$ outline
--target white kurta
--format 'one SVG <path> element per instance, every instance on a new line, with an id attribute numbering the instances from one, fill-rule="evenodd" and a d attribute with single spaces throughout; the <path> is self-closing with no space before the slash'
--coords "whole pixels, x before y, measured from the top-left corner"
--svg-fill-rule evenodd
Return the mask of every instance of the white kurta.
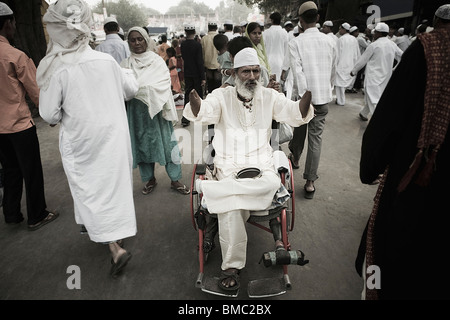
<path id="1" fill-rule="evenodd" d="M 75 220 L 79 224 L 84 224 L 92 241 L 97 242 L 109 242 L 136 235 L 137 230 L 133 197 L 132 164 L 131 144 L 124 101 L 132 98 L 138 89 L 138 84 L 131 71 L 127 72 L 119 66 L 111 56 L 88 48 L 83 54 L 78 64 L 64 65 L 52 75 L 48 89 L 40 91 L 40 116 L 51 125 L 60 122 L 59 138 L 62 161 L 74 201 Z"/>
<path id="2" fill-rule="evenodd" d="M 288 32 L 279 25 L 272 25 L 269 29 L 265 30 L 263 34 L 266 51 L 267 56 L 271 71 L 272 74 L 276 74 L 276 80 L 279 81 L 281 76 L 283 62 L 285 57 L 285 54 L 288 50 L 287 46 L 288 44 Z"/>
<path id="3" fill-rule="evenodd" d="M 373 105 L 377 104 L 392 74 L 394 59 L 400 61 L 403 52 L 394 42 L 385 37 L 381 37 L 369 45 L 366 49 L 364 53 L 357 61 L 352 71 L 353 74 L 358 74 L 356 73 L 366 65 L 365 74 L 365 78 L 364 82 L 365 92 L 369 100 Z"/>
<path id="4" fill-rule="evenodd" d="M 359 45 L 357 39 L 353 36 L 347 33 L 342 36 L 338 39 L 337 46 L 337 58 L 336 69 L 335 86 L 347 88 L 353 84 L 357 76 L 351 76 L 350 74 L 356 62 L 360 56 L 360 52 Z"/>
<path id="5" fill-rule="evenodd" d="M 315 114 L 312 105 L 304 119 L 299 110 L 299 103 L 286 98 L 283 94 L 271 89 L 261 87 L 254 97 L 252 112 L 248 111 L 237 98 L 236 88 L 231 86 L 212 91 L 202 102 L 199 114 L 195 117 L 192 112 L 190 104 L 187 104 L 183 112 L 184 117 L 191 121 L 195 121 L 215 126 L 215 136 L 212 143 L 215 151 L 214 165 L 218 170 L 219 179 L 225 179 L 232 176 L 242 169 L 250 167 L 256 167 L 263 171 L 270 171 L 275 173 L 273 158 L 273 150 L 269 142 L 272 132 L 271 127 L 272 119 L 283 122 L 295 127 L 308 123 Z M 218 200 L 217 204 L 208 200 L 208 193 L 205 187 L 204 194 L 209 211 L 216 213 L 240 209 L 255 210 L 265 210 L 271 203 L 275 192 L 269 193 L 261 192 L 258 197 L 251 200 L 246 196 L 244 206 L 234 196 L 234 201 L 225 202 Z M 279 184 L 275 189 L 279 188 Z"/>

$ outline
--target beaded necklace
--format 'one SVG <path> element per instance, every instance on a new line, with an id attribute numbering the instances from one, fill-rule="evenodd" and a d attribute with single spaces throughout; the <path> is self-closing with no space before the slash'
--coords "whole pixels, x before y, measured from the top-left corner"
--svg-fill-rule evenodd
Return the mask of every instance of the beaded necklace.
<path id="1" fill-rule="evenodd" d="M 248 111 L 248 112 L 251 116 L 250 124 L 249 122 L 248 124 L 245 109 L 238 107 L 237 106 L 237 110 L 238 118 L 242 128 L 246 131 L 256 123 L 256 112 L 253 112 L 252 108 L 253 104 L 253 98 L 249 100 L 244 98 L 238 94 L 237 97 L 238 99 Z"/>

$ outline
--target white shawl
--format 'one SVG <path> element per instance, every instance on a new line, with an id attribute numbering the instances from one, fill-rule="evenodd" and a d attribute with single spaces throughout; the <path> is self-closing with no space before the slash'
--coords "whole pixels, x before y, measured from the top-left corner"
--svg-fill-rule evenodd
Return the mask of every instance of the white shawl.
<path id="1" fill-rule="evenodd" d="M 46 55 L 39 64 L 36 76 L 38 85 L 42 91 L 47 89 L 51 78 L 55 71 L 57 71 L 62 64 L 76 64 L 84 51 L 89 47 L 90 25 L 92 24 L 91 11 L 87 4 L 83 1 L 79 0 L 60 0 L 50 6 L 43 18 L 49 37 L 49 41 Z"/>
<path id="2" fill-rule="evenodd" d="M 157 54 L 152 51 L 150 45 L 147 45 L 147 51 L 141 54 L 133 53 L 131 49 L 131 56 L 121 62 L 121 66 L 125 68 L 132 69 L 136 77 L 139 84 L 139 90 L 135 97 L 144 103 L 148 106 L 149 114 L 152 119 L 157 114 L 162 111 L 163 118 L 169 121 L 178 121 L 178 117 L 174 100 L 171 88 L 171 82 L 169 70 L 163 59 Z M 140 27 L 133 27 L 128 32 L 129 35 L 132 31 L 136 31 L 141 34 L 148 44 L 152 41 L 145 30 Z"/>

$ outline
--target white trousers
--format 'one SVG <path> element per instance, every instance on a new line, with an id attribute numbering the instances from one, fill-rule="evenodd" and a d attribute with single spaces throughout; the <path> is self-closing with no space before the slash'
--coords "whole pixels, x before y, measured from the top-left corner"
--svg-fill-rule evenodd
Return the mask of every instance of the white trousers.
<path id="1" fill-rule="evenodd" d="M 347 88 L 343 87 L 335 86 L 336 98 L 336 103 L 339 105 L 345 105 L 345 89 Z"/>
<path id="2" fill-rule="evenodd" d="M 247 236 L 245 224 L 249 217 L 251 212 L 255 211 L 261 213 L 271 206 L 274 197 L 281 185 L 280 177 L 274 172 L 269 170 L 263 172 L 260 178 L 255 178 L 237 179 L 234 177 L 228 177 L 218 181 L 210 180 L 205 180 L 201 182 L 200 188 L 203 195 L 203 199 L 209 212 L 217 214 L 219 229 L 219 237 L 222 254 L 222 271 L 231 268 L 241 269 L 245 267 L 246 260 Z"/>
<path id="3" fill-rule="evenodd" d="M 373 115 L 373 112 L 374 114 L 376 108 L 376 104 L 372 103 L 370 99 L 368 94 L 366 93 L 364 96 L 365 104 L 364 108 L 361 110 L 360 114 L 367 118 L 369 118 L 369 115 Z"/>

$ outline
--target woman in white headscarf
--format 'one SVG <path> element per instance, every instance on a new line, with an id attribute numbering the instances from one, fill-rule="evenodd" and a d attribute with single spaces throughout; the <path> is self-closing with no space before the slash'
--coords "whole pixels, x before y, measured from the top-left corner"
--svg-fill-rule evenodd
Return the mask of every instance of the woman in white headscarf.
<path id="1" fill-rule="evenodd" d="M 133 168 L 139 167 L 142 182 L 147 182 L 142 191 L 145 196 L 153 191 L 157 183 L 154 175 L 156 162 L 165 167 L 166 172 L 171 180 L 171 188 L 186 196 L 190 191 L 186 186 L 179 182 L 182 176 L 180 154 L 176 138 L 174 137 L 173 122 L 179 121 L 172 93 L 170 73 L 165 61 L 157 54 L 152 51 L 148 43 L 152 41 L 145 30 L 140 27 L 134 27 L 129 30 L 127 39 L 129 44 L 131 53 L 130 57 L 121 62 L 121 66 L 133 70 L 139 84 L 139 90 L 135 98 L 127 103 L 127 113 L 130 131 L 133 154 Z"/>
<path id="2" fill-rule="evenodd" d="M 50 6 L 43 19 L 50 37 L 46 57 L 41 61 L 37 71 L 37 81 L 40 88 L 40 114 L 44 120 L 53 125 L 60 123 L 60 151 L 63 165 L 74 201 L 75 220 L 79 224 L 84 225 L 91 240 L 100 243 L 108 243 L 112 257 L 111 275 L 116 276 L 131 258 L 131 254 L 121 247 L 121 240 L 135 235 L 137 231 L 133 195 L 132 166 L 131 146 L 124 101 L 132 98 L 138 90 L 138 84 L 133 74 L 128 70 L 122 69 L 110 55 L 92 50 L 89 44 L 91 12 L 86 3 L 80 0 L 60 0 Z"/>

